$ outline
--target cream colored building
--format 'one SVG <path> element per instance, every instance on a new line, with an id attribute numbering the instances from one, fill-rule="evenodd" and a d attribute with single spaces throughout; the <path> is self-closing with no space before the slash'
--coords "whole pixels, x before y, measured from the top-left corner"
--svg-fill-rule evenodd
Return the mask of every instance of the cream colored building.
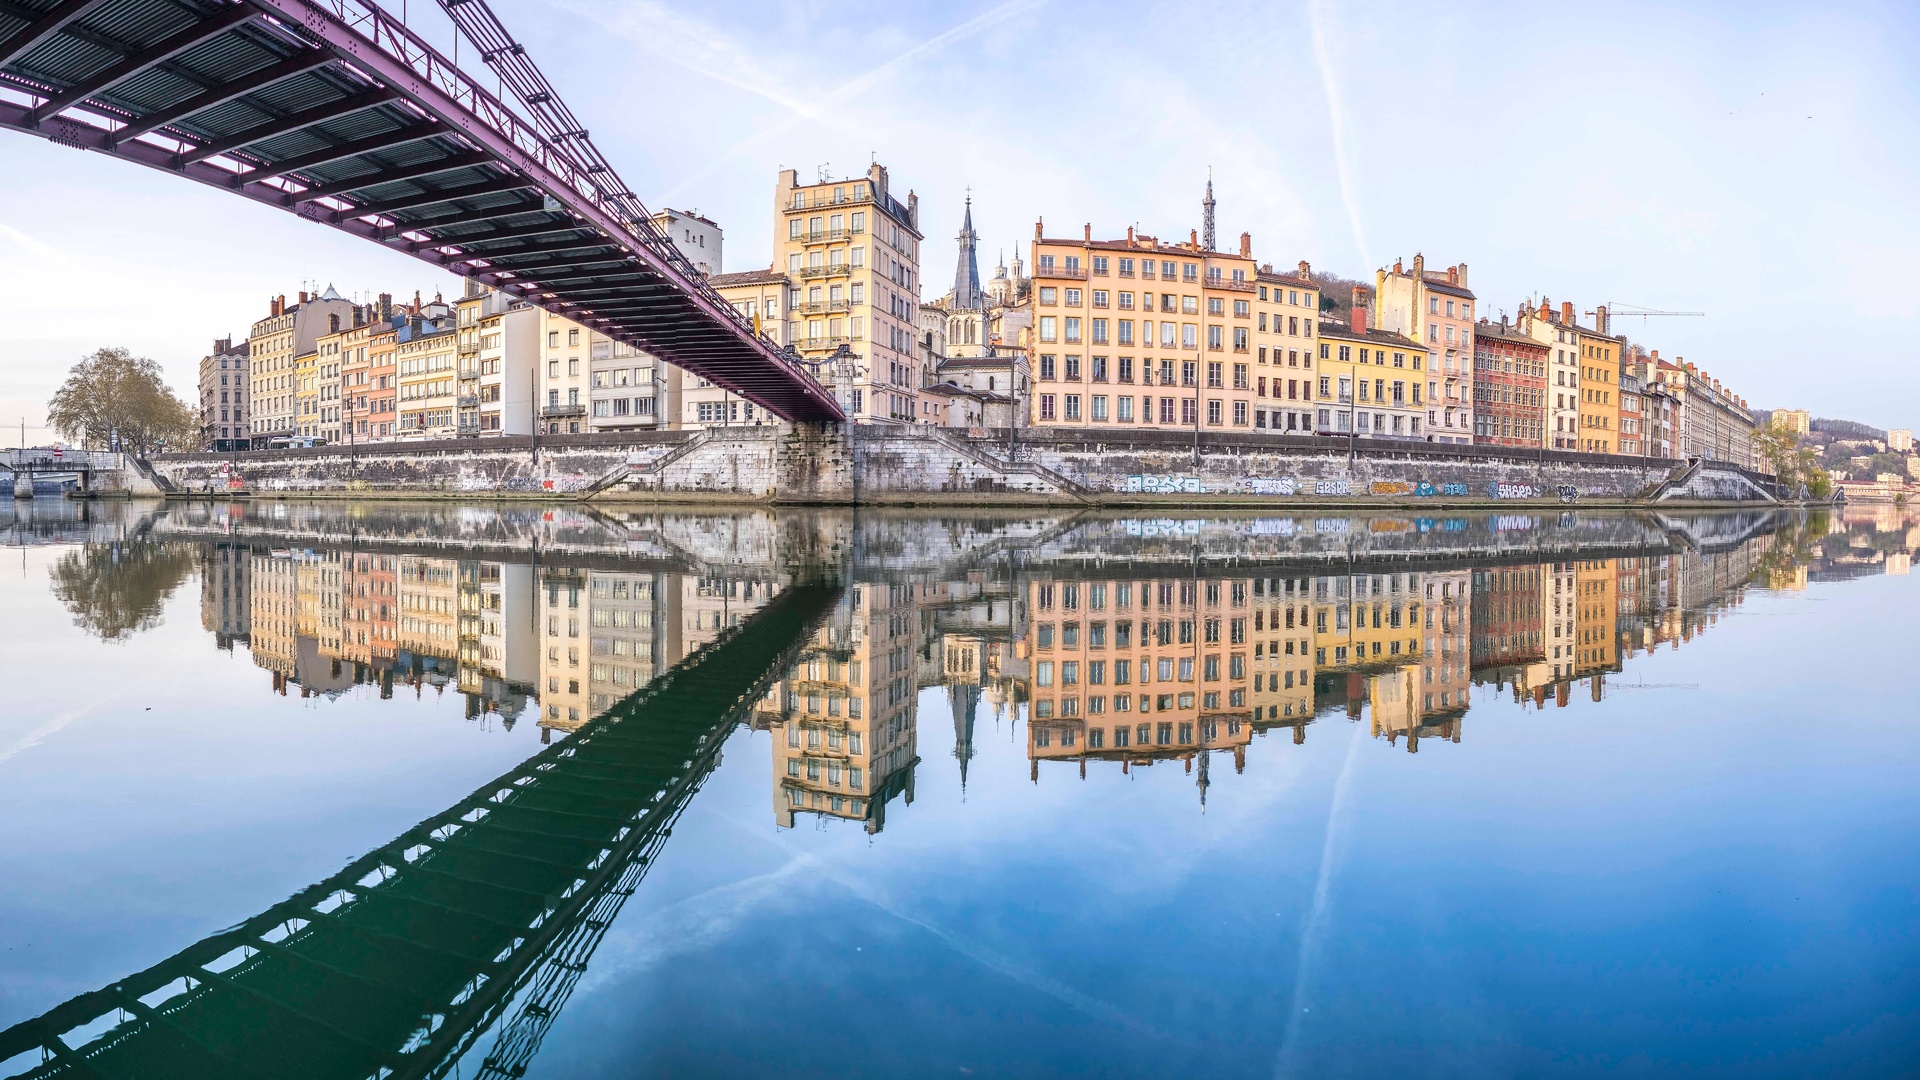
<path id="1" fill-rule="evenodd" d="M 394 352 L 397 389 L 398 437 L 404 441 L 453 438 L 457 434 L 458 332 L 447 318 L 426 324 L 411 336 L 399 342 Z"/>
<path id="2" fill-rule="evenodd" d="M 590 430 L 588 421 L 591 351 L 594 332 L 566 318 L 543 309 L 541 313 L 541 331 L 539 419 L 544 434 L 578 434 Z"/>
<path id="3" fill-rule="evenodd" d="M 1887 437 L 1887 444 L 1889 452 L 1898 453 L 1913 453 L 1914 447 L 1913 432 L 1909 429 L 1889 429 Z"/>
<path id="4" fill-rule="evenodd" d="M 1788 433 L 1803 436 L 1811 433 L 1811 418 L 1809 410 L 1781 409 L 1773 412 L 1770 418 L 1770 426 Z M 1901 432 L 1889 431 L 1889 445 L 1891 450 L 1894 435 Z M 1903 432 L 1906 436 L 1909 448 L 1911 444 L 1911 431 Z"/>
<path id="5" fill-rule="evenodd" d="M 1548 347 L 1545 444 L 1547 448 L 1575 450 L 1580 449 L 1580 368 L 1578 346 L 1574 330 L 1575 321 L 1572 303 L 1564 303 L 1557 312 L 1543 296 L 1537 306 L 1522 303 L 1515 330 Z"/>
<path id="6" fill-rule="evenodd" d="M 783 170 L 776 185 L 774 269 L 792 280 L 785 309 L 794 322 L 794 343 L 803 357 L 817 366 L 845 345 L 856 358 L 847 411 L 858 422 L 912 422 L 917 416 L 922 363 L 916 343 L 920 285 L 920 234 L 917 196 L 910 192 L 903 203 L 891 193 L 888 171 L 875 163 L 864 177 L 801 184 L 796 170 Z"/>
<path id="7" fill-rule="evenodd" d="M 289 306 L 282 295 L 271 302 L 269 316 L 253 324 L 249 340 L 249 384 L 251 438 L 255 448 L 265 448 L 271 440 L 295 436 L 298 388 L 294 368 L 295 358 L 313 353 L 320 335 L 336 332 L 350 323 L 352 305 L 330 287 L 315 297 L 301 291 L 297 303 Z"/>
<path id="8" fill-rule="evenodd" d="M 533 431 L 536 388 L 541 357 L 542 311 L 517 301 L 495 311 L 483 308 L 478 320 L 477 375 L 475 379 L 478 430 L 481 437 L 528 435 Z"/>
<path id="9" fill-rule="evenodd" d="M 1374 322 L 1379 329 L 1404 335 L 1427 348 L 1425 430 L 1430 442 L 1471 443 L 1473 438 L 1473 334 L 1476 298 L 1467 287 L 1467 268 L 1464 262 L 1437 272 L 1426 270 L 1423 255 L 1416 254 L 1409 268 L 1397 260 L 1392 267 L 1376 271 Z"/>

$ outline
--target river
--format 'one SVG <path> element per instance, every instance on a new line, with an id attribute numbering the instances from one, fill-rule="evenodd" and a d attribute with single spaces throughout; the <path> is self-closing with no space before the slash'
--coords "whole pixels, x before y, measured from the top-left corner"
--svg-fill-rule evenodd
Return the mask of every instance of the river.
<path id="1" fill-rule="evenodd" d="M 0 738 L 0 1076 L 314 1077 L 1484 1076 L 1899 1077 L 1920 1069 L 1920 722 L 1904 681 L 1920 620 L 1910 565 L 1920 528 L 1898 508 L 1665 515 L 1589 512 L 1404 516 L 685 510 L 387 503 L 88 504 L 41 499 L 0 507 L 0 666 L 10 700 Z"/>

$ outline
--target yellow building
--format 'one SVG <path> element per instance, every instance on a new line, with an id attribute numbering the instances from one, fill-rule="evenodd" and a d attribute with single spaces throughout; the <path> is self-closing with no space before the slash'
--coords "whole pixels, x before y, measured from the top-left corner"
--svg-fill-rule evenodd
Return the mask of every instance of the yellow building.
<path id="1" fill-rule="evenodd" d="M 1257 276 L 1257 301 L 1255 330 L 1254 429 L 1311 434 L 1317 430 L 1314 391 L 1316 384 L 1315 358 L 1320 288 L 1312 281 L 1310 265 L 1301 261 L 1296 275 L 1276 273 L 1264 264 Z"/>
<path id="2" fill-rule="evenodd" d="M 453 438 L 458 432 L 458 333 L 455 327 L 428 323 L 407 339 L 398 343 L 394 351 L 397 387 L 396 404 L 399 437 L 406 441 Z"/>
<path id="3" fill-rule="evenodd" d="M 1579 448 L 1590 453 L 1618 453 L 1621 404 L 1621 344 L 1619 340 L 1575 324 L 1572 328 L 1576 347 L 1579 378 Z"/>
<path id="4" fill-rule="evenodd" d="M 782 171 L 775 192 L 775 256 L 771 269 L 791 279 L 785 310 L 801 309 L 794 317 L 794 345 L 809 362 L 821 363 L 845 345 L 855 357 L 849 413 L 856 421 L 915 421 L 923 360 L 916 347 L 920 283 L 920 233 L 917 195 L 910 192 L 903 203 L 890 192 L 888 171 L 875 163 L 864 177 L 801 184 L 796 170 Z"/>
<path id="5" fill-rule="evenodd" d="M 549 738 L 552 730 L 575 731 L 593 716 L 586 680 L 585 654 L 589 642 L 584 633 L 592 614 L 585 576 L 577 570 L 556 567 L 543 575 L 536 590 L 542 634 L 540 638 L 539 695 L 543 740 Z"/>
<path id="6" fill-rule="evenodd" d="M 284 295 L 272 299 L 269 316 L 252 324 L 249 347 L 251 439 L 255 448 L 286 444 L 282 441 L 302 432 L 297 431 L 295 358 L 313 353 L 319 336 L 337 331 L 350 324 L 352 305 L 330 288 L 315 297 L 302 290 L 296 304 L 288 305 Z"/>
<path id="7" fill-rule="evenodd" d="M 319 433 L 319 358 L 316 351 L 293 357 L 292 366 L 293 433 L 300 437 L 316 437 Z"/>
<path id="8" fill-rule="evenodd" d="M 1243 233 L 1239 254 L 1204 250 L 1198 240 L 1170 244 L 1130 230 L 1125 240 L 1093 240 L 1090 225 L 1078 240 L 1046 238 L 1039 223 L 1033 245 L 1034 330 L 1029 336 L 1029 362 L 1033 375 L 1031 421 L 1038 426 L 1139 425 L 1190 429 L 1253 430 L 1257 406 L 1268 407 L 1257 395 L 1256 329 L 1264 318 L 1270 327 L 1276 303 L 1260 300 L 1259 269 L 1251 255 L 1251 238 Z M 1307 348 L 1312 326 L 1298 322 L 1297 348 Z M 1276 348 L 1271 328 L 1261 337 Z M 1296 321 L 1311 313 L 1294 306 Z"/>
<path id="9" fill-rule="evenodd" d="M 1537 306 L 1523 303 L 1515 327 L 1518 332 L 1548 347 L 1545 447 L 1556 449 L 1580 449 L 1582 436 L 1580 405 L 1580 364 L 1573 305 L 1565 301 L 1557 312 L 1543 296 Z"/>
<path id="10" fill-rule="evenodd" d="M 1367 309 L 1356 294 L 1351 324 L 1322 323 L 1319 328 L 1319 365 L 1317 370 L 1316 429 L 1321 433 L 1421 440 L 1426 437 L 1428 405 L 1425 397 L 1428 350 L 1417 342 L 1398 333 L 1380 330 L 1367 324 Z"/>

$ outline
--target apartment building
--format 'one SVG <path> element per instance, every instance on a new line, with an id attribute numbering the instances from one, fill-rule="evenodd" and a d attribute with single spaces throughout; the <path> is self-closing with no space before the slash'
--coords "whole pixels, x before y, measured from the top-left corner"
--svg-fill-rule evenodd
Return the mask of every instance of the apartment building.
<path id="1" fill-rule="evenodd" d="M 198 379 L 199 444 L 205 450 L 224 452 L 249 448 L 248 396 L 251 380 L 248 342 L 243 340 L 236 346 L 229 337 L 214 340 L 210 353 L 200 360 Z"/>
<path id="2" fill-rule="evenodd" d="M 373 335 L 386 324 L 378 321 L 378 305 L 354 305 L 350 324 L 320 338 L 316 345 L 318 429 L 317 434 L 329 444 L 368 441 L 363 398 L 370 366 L 369 344 Z"/>
<path id="3" fill-rule="evenodd" d="M 1430 354 L 1422 344 L 1406 335 L 1369 326 L 1369 303 L 1362 287 L 1355 288 L 1349 325 L 1326 321 L 1319 325 L 1315 421 L 1320 434 L 1423 440 L 1430 414 L 1425 397 L 1429 384 L 1424 369 Z"/>
<path id="4" fill-rule="evenodd" d="M 319 412 L 319 389 L 318 382 L 319 354 L 315 351 L 293 357 L 292 366 L 292 377 L 294 410 L 292 419 L 294 436 L 311 438 L 318 436 Z"/>
<path id="5" fill-rule="evenodd" d="M 1580 368 L 1573 305 L 1566 301 L 1557 312 L 1545 296 L 1537 304 L 1523 303 L 1515 326 L 1519 332 L 1548 348 L 1548 364 L 1547 449 L 1580 450 Z"/>
<path id="6" fill-rule="evenodd" d="M 272 299 L 269 316 L 253 324 L 249 338 L 248 436 L 253 448 L 265 448 L 280 439 L 282 444 L 297 433 L 298 388 L 294 368 L 296 358 L 313 354 L 319 337 L 350 323 L 352 305 L 330 286 L 324 293 L 311 296 L 305 291 L 298 293 L 298 302 L 289 306 L 284 295 Z"/>
<path id="7" fill-rule="evenodd" d="M 1244 234 L 1238 255 L 1205 250 L 1195 237 L 1180 245 L 1130 231 L 1124 240 L 1094 240 L 1089 225 L 1079 239 L 1046 238 L 1043 223 L 1037 223 L 1033 245 L 1034 330 L 1029 347 L 1033 384 L 1032 422 L 1038 427 L 1132 424 L 1251 430 L 1254 421 L 1255 313 L 1259 270 Z"/>
<path id="8" fill-rule="evenodd" d="M 477 324 L 478 338 L 476 390 L 478 431 L 481 436 L 529 435 L 534 429 L 543 312 L 516 299 L 492 311 L 484 305 Z"/>
<path id="9" fill-rule="evenodd" d="M 1570 325 L 1577 354 L 1577 363 L 1580 377 L 1578 395 L 1579 425 L 1578 448 L 1586 452 L 1611 454 L 1617 452 L 1621 401 L 1620 387 L 1621 371 L 1620 355 L 1623 343 L 1600 330 L 1579 326 L 1576 321 Z"/>
<path id="10" fill-rule="evenodd" d="M 1547 376 L 1549 347 L 1514 329 L 1504 317 L 1497 324 L 1481 318 L 1473 332 L 1474 353 L 1473 394 L 1475 399 L 1474 422 L 1474 442 L 1488 445 L 1531 448 L 1543 446 L 1547 425 Z"/>
<path id="11" fill-rule="evenodd" d="M 587 418 L 590 373 L 587 365 L 590 359 L 593 332 L 566 318 L 543 309 L 541 313 L 541 390 L 543 394 L 539 411 L 539 421 L 545 434 L 576 434 L 589 430 Z"/>
<path id="12" fill-rule="evenodd" d="M 1475 430 L 1472 362 L 1475 354 L 1472 339 L 1475 323 L 1475 296 L 1467 287 L 1467 267 L 1464 262 L 1440 271 L 1427 271 L 1423 255 L 1416 254 L 1409 268 L 1397 260 L 1390 269 L 1376 271 L 1374 320 L 1382 330 L 1405 335 L 1428 349 L 1426 435 L 1432 442 L 1470 443 Z"/>
<path id="13" fill-rule="evenodd" d="M 410 319 L 398 335 L 393 355 L 398 440 L 411 441 L 453 438 L 458 434 L 457 380 L 458 332 L 444 305 L 435 305 L 442 310 L 438 317 Z"/>
<path id="14" fill-rule="evenodd" d="M 1310 265 L 1302 260 L 1295 275 L 1277 273 L 1264 263 L 1257 277 L 1255 429 L 1313 434 L 1316 422 L 1314 403 L 1316 336 L 1321 289 L 1312 279 Z"/>
<path id="15" fill-rule="evenodd" d="M 792 279 L 786 309 L 806 308 L 794 316 L 796 349 L 811 363 L 819 366 L 844 345 L 853 355 L 853 378 L 844 407 L 857 422 L 911 422 L 917 418 L 922 362 L 916 343 L 919 306 L 921 233 L 917 195 L 910 192 L 904 202 L 892 196 L 887 168 L 874 164 L 864 177 L 801 184 L 796 170 L 783 170 L 776 185 L 774 269 Z"/>
<path id="16" fill-rule="evenodd" d="M 356 401 L 356 412 L 366 417 L 368 438 L 372 442 L 390 441 L 398 435 L 397 389 L 397 352 L 403 329 L 410 333 L 412 328 L 405 319 L 388 320 L 383 318 L 380 325 L 369 335 L 364 402 Z"/>

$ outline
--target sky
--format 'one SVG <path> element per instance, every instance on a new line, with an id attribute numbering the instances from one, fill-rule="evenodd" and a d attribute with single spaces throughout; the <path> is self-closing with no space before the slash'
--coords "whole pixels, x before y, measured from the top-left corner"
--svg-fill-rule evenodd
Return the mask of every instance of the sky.
<path id="1" fill-rule="evenodd" d="M 1892 287 L 1920 245 L 1920 13 L 1902 4 L 1634 4 L 1610 5 L 1333 3 L 1079 4 L 1048 0 L 923 5 L 861 1 L 709 5 L 680 0 L 499 0 L 494 5 L 643 203 L 698 211 L 724 227 L 726 271 L 768 265 L 777 170 L 855 175 L 876 159 L 920 199 L 926 300 L 949 288 L 963 202 L 970 191 L 985 264 L 1024 249 L 1040 219 L 1050 234 L 1143 232 L 1182 239 L 1200 224 L 1200 199 L 1211 168 L 1222 247 L 1248 231 L 1259 259 L 1370 279 L 1374 269 L 1422 252 L 1431 266 L 1465 262 L 1484 315 L 1511 314 L 1526 297 L 1707 313 L 1614 323 L 1637 342 L 1695 363 L 1761 408 L 1796 407 L 1885 427 L 1920 427 L 1920 383 L 1905 361 L 1920 290 Z M 243 337 L 274 295 L 333 284 L 344 294 L 458 292 L 445 272 L 285 214 L 154 171 L 9 132 L 0 136 L 0 428 L 7 444 L 44 441 L 44 405 L 73 361 L 103 345 L 156 358 L 186 397 L 213 338 Z M 414 21 L 436 41 L 451 40 L 433 5 L 414 0 Z"/>

